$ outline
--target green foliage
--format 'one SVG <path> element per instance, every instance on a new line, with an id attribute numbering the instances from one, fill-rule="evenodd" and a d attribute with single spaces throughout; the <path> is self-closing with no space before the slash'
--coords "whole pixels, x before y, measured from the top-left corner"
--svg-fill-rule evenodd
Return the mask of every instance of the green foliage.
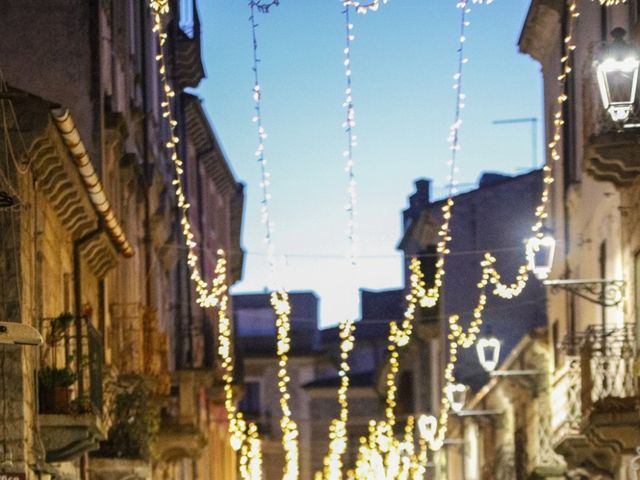
<path id="1" fill-rule="evenodd" d="M 65 387 L 70 387 L 76 380 L 76 375 L 69 369 L 65 367 L 63 368 L 58 368 L 47 366 L 41 368 L 38 374 L 41 388 L 46 389 L 51 389 L 56 386 Z"/>
<path id="2" fill-rule="evenodd" d="M 97 455 L 112 457 L 137 458 L 147 460 L 151 456 L 150 446 L 154 441 L 158 433 L 160 422 L 160 409 L 142 380 L 126 388 L 116 396 L 113 412 L 114 422 L 110 429 L 107 441 L 101 443 L 101 448 Z"/>

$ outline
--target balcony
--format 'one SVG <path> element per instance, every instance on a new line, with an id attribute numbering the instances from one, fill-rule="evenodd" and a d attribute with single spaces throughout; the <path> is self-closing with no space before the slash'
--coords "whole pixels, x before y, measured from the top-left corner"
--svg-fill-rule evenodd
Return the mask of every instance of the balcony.
<path id="1" fill-rule="evenodd" d="M 619 132 L 615 131 L 592 135 L 586 150 L 586 168 L 588 173 L 597 180 L 613 182 L 617 187 L 629 186 L 640 174 L 640 136 L 637 129 Z"/>
<path id="2" fill-rule="evenodd" d="M 63 314 L 55 318 L 42 319 L 40 329 L 45 339 L 41 366 L 38 377 L 39 419 L 42 440 L 46 450 L 46 462 L 58 462 L 74 460 L 86 452 L 98 449 L 99 441 L 105 438 L 105 429 L 102 416 L 103 404 L 102 372 L 103 360 L 102 339 L 100 334 L 86 318 L 77 318 L 69 314 Z"/>
<path id="3" fill-rule="evenodd" d="M 115 361 L 122 376 L 137 376 L 151 380 L 149 384 L 152 394 L 156 396 L 168 396 L 170 388 L 171 379 L 167 364 L 168 354 L 168 339 L 167 334 L 159 329 L 158 324 L 157 313 L 155 309 L 145 307 L 137 303 L 117 303 L 110 306 L 111 316 L 114 326 L 112 344 L 115 350 Z"/>
<path id="4" fill-rule="evenodd" d="M 597 475 L 612 476 L 617 469 L 621 454 L 632 454 L 640 443 L 640 407 L 638 396 L 637 380 L 633 371 L 636 354 L 636 345 L 633 325 L 625 325 L 619 328 L 605 330 L 600 326 L 591 326 L 585 331 L 564 342 L 565 362 L 554 378 L 552 404 L 565 407 L 554 410 L 552 421 L 555 450 L 564 456 L 569 468 L 583 468 Z"/>

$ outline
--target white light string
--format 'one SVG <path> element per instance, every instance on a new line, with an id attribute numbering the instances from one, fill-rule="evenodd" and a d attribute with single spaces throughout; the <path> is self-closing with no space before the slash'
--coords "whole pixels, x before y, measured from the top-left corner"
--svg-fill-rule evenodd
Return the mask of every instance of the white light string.
<path id="1" fill-rule="evenodd" d="M 288 295 L 277 279 L 275 250 L 273 236 L 274 225 L 271 219 L 271 211 L 270 174 L 267 168 L 264 142 L 267 136 L 262 119 L 262 90 L 259 79 L 259 66 L 256 12 L 268 13 L 270 7 L 279 4 L 277 0 L 265 4 L 259 0 L 253 0 L 249 2 L 250 12 L 250 20 L 252 32 L 254 85 L 253 89 L 254 111 L 253 122 L 257 124 L 258 146 L 255 153 L 260 167 L 261 180 L 260 185 L 262 194 L 261 205 L 261 220 L 265 227 L 265 241 L 267 249 L 267 258 L 274 287 L 269 299 L 275 314 L 277 344 L 276 351 L 278 358 L 278 379 L 279 403 L 282 415 L 280 422 L 282 437 L 281 441 L 285 458 L 282 480 L 297 480 L 299 476 L 299 434 L 298 427 L 292 416 L 289 387 L 291 379 L 288 369 L 289 355 L 291 348 L 291 307 Z"/>
<path id="2" fill-rule="evenodd" d="M 183 239 L 187 249 L 187 263 L 191 271 L 190 278 L 194 285 L 198 294 L 197 303 L 203 308 L 218 307 L 218 328 L 217 351 L 222 361 L 225 398 L 225 407 L 227 414 L 230 445 L 238 454 L 240 475 L 243 480 L 261 480 L 261 445 L 257 435 L 257 426 L 253 423 L 247 423 L 236 407 L 233 389 L 233 375 L 235 364 L 233 353 L 231 322 L 227 312 L 228 304 L 228 284 L 226 276 L 226 259 L 223 251 L 219 249 L 214 279 L 209 286 L 203 279 L 197 267 L 198 259 L 196 252 L 196 245 L 189 221 L 188 214 L 189 205 L 186 199 L 183 181 L 184 167 L 177 148 L 179 138 L 176 132 L 178 123 L 173 114 L 172 104 L 176 94 L 167 77 L 167 68 L 164 55 L 164 46 L 168 37 L 163 25 L 163 17 L 169 13 L 169 0 L 151 0 L 149 4 L 153 19 L 153 31 L 156 35 L 158 48 L 156 58 L 162 89 L 161 112 L 169 127 L 170 139 L 165 144 L 174 168 L 174 178 L 172 182 L 176 194 L 182 228 Z"/>
<path id="3" fill-rule="evenodd" d="M 264 226 L 264 241 L 267 251 L 267 260 L 272 278 L 272 283 L 276 282 L 276 266 L 277 262 L 276 257 L 273 237 L 274 229 L 274 224 L 271 218 L 271 204 L 272 196 L 270 192 L 270 181 L 271 175 L 267 167 L 267 159 L 265 155 L 265 141 L 267 138 L 267 134 L 263 124 L 261 99 L 262 101 L 262 91 L 259 79 L 258 65 L 260 61 L 258 54 L 256 11 L 266 7 L 260 7 L 259 2 L 253 1 L 249 3 L 251 11 L 250 19 L 252 30 L 253 60 L 254 85 L 253 86 L 254 114 L 252 120 L 256 125 L 257 129 L 258 145 L 255 153 L 260 169 L 260 182 L 261 200 L 260 204 L 261 220 Z"/>
<path id="4" fill-rule="evenodd" d="M 345 23 L 345 35 L 344 64 L 346 81 L 345 100 L 343 104 L 346 114 L 345 120 L 342 125 L 346 134 L 347 142 L 347 148 L 342 152 L 346 160 L 345 170 L 348 178 L 347 195 L 348 202 L 346 208 L 348 218 L 346 231 L 349 244 L 349 249 L 348 256 L 352 265 L 356 265 L 356 250 L 357 236 L 356 213 L 357 196 L 355 174 L 354 169 L 355 163 L 353 154 L 353 150 L 357 145 L 357 138 L 354 132 L 355 124 L 355 110 L 353 100 L 351 56 L 351 46 L 352 42 L 355 38 L 353 31 L 354 26 L 350 19 L 350 7 L 349 2 L 343 2 Z"/>

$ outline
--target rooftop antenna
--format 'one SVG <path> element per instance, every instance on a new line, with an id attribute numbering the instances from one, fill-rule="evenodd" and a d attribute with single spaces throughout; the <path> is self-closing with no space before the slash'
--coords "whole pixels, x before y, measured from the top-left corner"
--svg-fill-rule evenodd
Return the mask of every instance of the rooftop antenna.
<path id="1" fill-rule="evenodd" d="M 518 118 L 498 120 L 493 121 L 493 125 L 519 124 L 524 123 L 529 123 L 531 126 L 531 143 L 532 165 L 533 169 L 537 169 L 539 164 L 538 160 L 537 127 L 538 121 L 538 117 L 531 117 L 527 118 Z"/>

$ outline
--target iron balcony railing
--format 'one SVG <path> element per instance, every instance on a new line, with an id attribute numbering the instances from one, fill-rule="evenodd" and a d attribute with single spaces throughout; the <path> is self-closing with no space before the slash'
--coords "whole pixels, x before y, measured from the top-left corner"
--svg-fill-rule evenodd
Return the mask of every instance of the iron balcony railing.
<path id="1" fill-rule="evenodd" d="M 582 422 L 588 417 L 598 403 L 608 398 L 630 398 L 638 395 L 637 379 L 634 373 L 634 363 L 637 352 L 634 326 L 629 324 L 614 328 L 604 328 L 599 325 L 592 325 L 584 331 L 567 338 L 561 346 L 564 356 L 564 362 L 554 375 L 551 401 L 553 406 L 552 427 L 556 441 L 573 434 L 580 434 Z"/>
<path id="2" fill-rule="evenodd" d="M 69 321 L 60 321 L 61 317 L 43 318 L 40 323 L 40 330 L 45 340 L 43 347 L 38 381 L 39 389 L 40 412 L 64 414 L 71 413 L 93 413 L 101 416 L 103 408 L 103 364 L 104 360 L 102 336 L 86 317 L 77 322 L 75 316 Z M 81 329 L 79 336 L 77 330 L 79 325 Z"/>

